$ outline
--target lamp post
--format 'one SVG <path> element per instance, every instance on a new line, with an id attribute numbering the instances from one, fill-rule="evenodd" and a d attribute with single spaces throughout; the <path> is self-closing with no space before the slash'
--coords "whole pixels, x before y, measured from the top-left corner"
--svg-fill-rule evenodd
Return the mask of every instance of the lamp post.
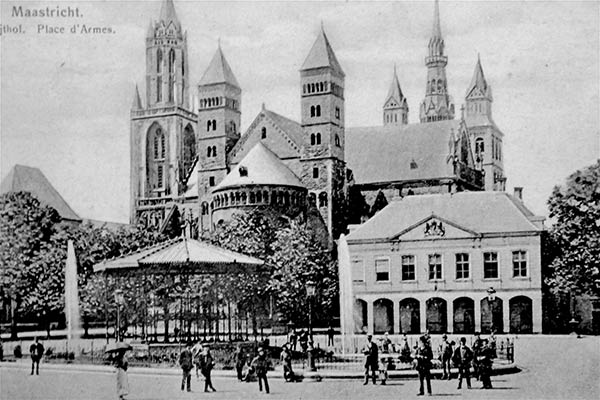
<path id="1" fill-rule="evenodd" d="M 494 307 L 496 296 L 496 290 L 492 287 L 490 287 L 487 291 L 487 296 L 489 309 L 491 316 L 491 321 L 490 332 L 493 332 L 495 327 L 494 314 Z"/>
<path id="2" fill-rule="evenodd" d="M 316 294 L 316 284 L 312 281 L 308 281 L 306 284 L 306 292 L 308 300 L 309 306 L 309 346 L 307 354 L 308 357 L 309 367 L 312 372 L 317 370 L 315 362 L 314 351 L 313 329 L 312 322 L 312 303 L 313 299 Z"/>
<path id="3" fill-rule="evenodd" d="M 116 336 L 116 341 L 120 341 L 121 337 L 120 311 L 120 307 L 124 302 L 124 295 L 122 290 L 119 289 L 115 290 L 114 295 L 115 302 L 117 306 L 117 326 L 116 333 L 115 338 Z"/>
<path id="4" fill-rule="evenodd" d="M 10 308 L 11 310 L 11 340 L 18 340 L 17 327 L 16 311 L 17 309 L 17 288 L 14 284 L 9 287 Z"/>

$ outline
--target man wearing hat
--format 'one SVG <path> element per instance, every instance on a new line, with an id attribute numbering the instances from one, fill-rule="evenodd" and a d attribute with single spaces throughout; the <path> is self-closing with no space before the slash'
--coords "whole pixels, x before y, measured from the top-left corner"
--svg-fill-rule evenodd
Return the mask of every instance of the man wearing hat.
<path id="1" fill-rule="evenodd" d="M 470 370 L 471 362 L 473 359 L 473 353 L 471 349 L 466 345 L 466 338 L 462 337 L 460 340 L 460 345 L 455 350 L 452 358 L 453 362 L 459 371 L 459 378 L 458 389 L 461 389 L 463 377 L 466 380 L 468 389 L 472 388 L 471 387 L 470 376 Z"/>
<path id="2" fill-rule="evenodd" d="M 191 372 L 193 365 L 193 358 L 190 343 L 181 351 L 179 358 L 179 363 L 182 370 L 182 378 L 181 389 L 183 392 L 186 386 L 189 393 L 191 390 Z"/>
<path id="3" fill-rule="evenodd" d="M 264 382 L 265 391 L 268 395 L 269 391 L 269 387 L 267 377 L 267 373 L 271 365 L 270 361 L 266 355 L 264 350 L 261 346 L 258 349 L 258 354 L 252 361 L 251 365 L 254 369 L 258 379 L 259 387 L 259 391 L 262 391 Z"/>
<path id="4" fill-rule="evenodd" d="M 217 390 L 213 387 L 211 377 L 211 372 L 214 366 L 214 360 L 210 352 L 209 346 L 206 343 L 203 347 L 203 351 L 200 357 L 200 369 L 202 374 L 205 378 L 205 386 L 204 391 L 208 392 L 209 387 L 214 393 Z"/>
<path id="5" fill-rule="evenodd" d="M 452 344 L 448 342 L 447 335 L 443 334 L 442 338 L 442 342 L 440 346 L 440 351 L 442 364 L 443 374 L 442 379 L 446 379 L 451 380 L 450 364 L 453 353 Z"/>
<path id="6" fill-rule="evenodd" d="M 379 359 L 378 354 L 378 348 L 376 344 L 372 341 L 372 335 L 368 333 L 367 338 L 367 343 L 364 348 L 363 353 L 366 357 L 365 358 L 365 380 L 363 385 L 367 385 L 369 377 L 369 372 L 371 370 L 372 382 L 375 386 L 377 376 Z"/>
<path id="7" fill-rule="evenodd" d="M 429 341 L 428 336 L 424 335 L 420 337 L 419 344 L 415 352 L 415 359 L 417 362 L 416 370 L 417 369 L 420 382 L 420 386 L 419 393 L 416 394 L 419 396 L 424 395 L 424 381 L 426 381 L 428 395 L 431 395 L 432 392 L 431 387 L 430 373 L 431 365 L 431 360 L 433 356 L 431 348 L 429 346 Z"/>

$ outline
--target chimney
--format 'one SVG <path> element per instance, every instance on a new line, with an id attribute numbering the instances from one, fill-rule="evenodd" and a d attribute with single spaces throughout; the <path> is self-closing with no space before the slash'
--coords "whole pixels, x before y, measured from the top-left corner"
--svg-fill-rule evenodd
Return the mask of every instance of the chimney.
<path id="1" fill-rule="evenodd" d="M 514 187 L 514 197 L 518 199 L 519 201 L 523 201 L 523 187 Z"/>

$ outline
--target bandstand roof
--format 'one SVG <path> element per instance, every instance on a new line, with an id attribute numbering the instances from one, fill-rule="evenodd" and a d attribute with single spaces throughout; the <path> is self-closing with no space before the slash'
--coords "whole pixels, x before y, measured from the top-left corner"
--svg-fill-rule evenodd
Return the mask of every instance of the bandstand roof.
<path id="1" fill-rule="evenodd" d="M 228 250 L 203 242 L 186 238 L 177 238 L 116 259 L 107 260 L 94 266 L 94 272 L 102 272 L 112 274 L 129 274 L 133 273 L 142 274 L 221 274 L 246 272 L 251 273 L 260 272 L 264 266 L 264 262 L 259 259 Z"/>

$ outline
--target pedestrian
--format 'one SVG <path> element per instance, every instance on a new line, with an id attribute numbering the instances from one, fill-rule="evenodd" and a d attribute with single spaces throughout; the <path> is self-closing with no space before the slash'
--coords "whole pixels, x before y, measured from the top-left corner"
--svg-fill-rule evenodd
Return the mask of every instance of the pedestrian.
<path id="1" fill-rule="evenodd" d="M 489 345 L 491 349 L 491 352 L 492 358 L 497 358 L 497 342 L 495 334 L 495 330 L 493 330 L 490 335 L 489 340 Z"/>
<path id="2" fill-rule="evenodd" d="M 282 346 L 282 351 L 280 357 L 283 366 L 284 376 L 284 380 L 287 382 L 293 382 L 296 380 L 295 375 L 292 368 L 292 360 L 291 353 L 288 347 L 287 343 Z"/>
<path id="3" fill-rule="evenodd" d="M 442 338 L 442 342 L 440 346 L 440 352 L 442 364 L 443 374 L 442 379 L 450 380 L 451 378 L 450 364 L 452 357 L 453 353 L 452 344 L 448 342 L 447 335 L 443 334 Z"/>
<path id="4" fill-rule="evenodd" d="M 403 336 L 400 353 L 400 358 L 401 362 L 406 363 L 410 363 L 412 360 L 411 355 L 411 351 L 406 334 L 403 335 Z"/>
<path id="5" fill-rule="evenodd" d="M 114 365 L 116 369 L 117 375 L 117 379 L 116 383 L 118 399 L 123 400 L 127 396 L 129 392 L 128 377 L 127 375 L 128 363 L 127 359 L 125 355 L 127 350 L 119 350 L 114 357 Z"/>
<path id="6" fill-rule="evenodd" d="M 233 362 L 234 362 L 237 374 L 238 381 L 242 381 L 243 379 L 243 374 L 242 374 L 244 366 L 246 362 L 246 355 L 243 350 L 241 346 L 242 345 L 238 345 L 235 352 L 233 356 Z"/>
<path id="7" fill-rule="evenodd" d="M 369 371 L 371 374 L 373 386 L 376 382 L 378 369 L 379 358 L 378 353 L 378 347 L 372 340 L 372 335 L 368 333 L 367 338 L 367 343 L 363 349 L 363 353 L 365 356 L 365 362 L 364 366 L 365 370 L 365 379 L 363 385 L 367 385 L 369 378 Z"/>
<path id="8" fill-rule="evenodd" d="M 482 389 L 492 389 L 491 378 L 493 351 L 491 345 L 487 339 L 483 339 L 480 354 L 478 357 L 478 361 L 480 366 L 480 379 L 482 383 Z"/>
<path id="9" fill-rule="evenodd" d="M 389 333 L 387 332 L 385 332 L 384 337 L 382 340 L 382 352 L 385 353 L 389 353 L 392 348 L 392 342 L 389 337 Z"/>
<path id="10" fill-rule="evenodd" d="M 459 373 L 459 380 L 457 389 L 461 389 L 463 379 L 465 379 L 467 384 L 467 388 L 471 389 L 470 372 L 471 363 L 473 359 L 473 352 L 466 344 L 466 337 L 461 337 L 460 341 L 460 345 L 455 349 L 453 355 L 452 360 L 454 364 L 458 369 Z"/>
<path id="11" fill-rule="evenodd" d="M 415 352 L 416 368 L 417 369 L 420 383 L 419 393 L 416 394 L 419 396 L 424 395 L 424 381 L 426 381 L 427 387 L 427 392 L 430 396 L 432 392 L 431 387 L 430 368 L 431 370 L 431 360 L 433 357 L 432 351 L 429 345 L 429 341 L 428 336 L 424 335 L 420 337 L 419 344 Z"/>
<path id="12" fill-rule="evenodd" d="M 328 346 L 333 346 L 334 344 L 334 339 L 335 331 L 331 325 L 330 324 L 327 331 L 328 341 Z"/>
<path id="13" fill-rule="evenodd" d="M 206 343 L 203 347 L 202 355 L 201 353 L 200 358 L 200 367 L 202 375 L 205 377 L 205 383 L 204 392 L 209 392 L 209 387 L 214 393 L 217 390 L 213 387 L 211 377 L 211 372 L 214 366 L 214 360 L 210 351 L 209 347 Z"/>
<path id="14" fill-rule="evenodd" d="M 191 393 L 191 371 L 193 367 L 193 357 L 190 344 L 188 344 L 181 352 L 179 358 L 179 363 L 182 370 L 182 374 L 181 391 L 184 391 L 184 389 L 187 385 L 187 391 Z"/>
<path id="15" fill-rule="evenodd" d="M 191 349 L 192 356 L 196 374 L 197 379 L 201 378 L 200 377 L 199 375 L 200 373 L 200 356 L 202 353 L 202 344 L 198 341 Z"/>
<path id="16" fill-rule="evenodd" d="M 39 342 L 39 338 L 35 337 L 34 342 L 30 346 L 30 355 L 32 360 L 31 375 L 33 375 L 35 370 L 36 375 L 39 375 L 39 365 L 44 353 L 44 348 L 43 344 Z"/>
<path id="17" fill-rule="evenodd" d="M 271 366 L 270 360 L 267 357 L 263 348 L 258 348 L 258 355 L 253 359 L 251 364 L 255 372 L 258 379 L 259 387 L 259 391 L 263 391 L 263 382 L 264 384 L 266 394 L 270 393 L 267 377 L 267 373 Z"/>
<path id="18" fill-rule="evenodd" d="M 302 352 L 302 353 L 306 355 L 308 348 L 308 335 L 307 331 L 303 330 L 301 330 L 298 341 L 299 341 Z"/>
<path id="19" fill-rule="evenodd" d="M 379 372 L 380 384 L 382 385 L 386 385 L 386 381 L 388 380 L 389 376 L 388 372 L 391 368 L 393 366 L 392 357 L 383 357 L 385 358 L 381 358 L 381 364 L 379 367 Z"/>
<path id="20" fill-rule="evenodd" d="M 297 345 L 298 335 L 295 328 L 294 328 L 291 333 L 290 336 L 289 341 L 291 345 L 291 350 L 295 352 L 296 350 Z"/>
<path id="21" fill-rule="evenodd" d="M 475 379 L 479 380 L 479 364 L 478 357 L 479 357 L 482 345 L 482 340 L 479 332 L 475 332 L 475 339 L 472 344 L 473 358 L 473 367 Z"/>

